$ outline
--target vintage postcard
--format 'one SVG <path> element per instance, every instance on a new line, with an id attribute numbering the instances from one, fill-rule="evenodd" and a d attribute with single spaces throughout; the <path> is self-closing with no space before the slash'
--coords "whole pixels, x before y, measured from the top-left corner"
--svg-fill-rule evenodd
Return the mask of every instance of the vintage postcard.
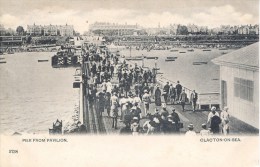
<path id="1" fill-rule="evenodd" d="M 159 0 L 128 1 L 122 0 L 0 0 L 0 145 L 1 149 L 0 166 L 4 167 L 85 166 L 167 166 L 171 165 L 186 166 L 217 166 L 252 167 L 259 166 L 259 1 L 225 0 Z"/>

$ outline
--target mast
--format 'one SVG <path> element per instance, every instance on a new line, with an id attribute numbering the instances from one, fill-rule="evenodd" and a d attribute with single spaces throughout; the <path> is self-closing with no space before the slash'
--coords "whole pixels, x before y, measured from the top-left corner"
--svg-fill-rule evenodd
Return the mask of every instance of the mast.
<path id="1" fill-rule="evenodd" d="M 130 58 L 131 56 L 131 45 L 130 47 Z"/>

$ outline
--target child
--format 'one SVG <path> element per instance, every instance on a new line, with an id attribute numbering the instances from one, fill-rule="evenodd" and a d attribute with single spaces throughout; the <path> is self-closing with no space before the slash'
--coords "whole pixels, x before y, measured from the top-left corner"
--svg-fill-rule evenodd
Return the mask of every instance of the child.
<path id="1" fill-rule="evenodd" d="M 200 131 L 200 135 L 203 136 L 209 136 L 211 134 L 209 130 L 206 129 L 206 125 L 204 122 L 202 125 L 202 130 Z"/>
<path id="2" fill-rule="evenodd" d="M 133 136 L 140 134 L 139 133 L 139 131 L 140 127 L 139 122 L 137 117 L 135 117 L 134 116 L 133 121 L 131 125 L 131 129 Z"/>

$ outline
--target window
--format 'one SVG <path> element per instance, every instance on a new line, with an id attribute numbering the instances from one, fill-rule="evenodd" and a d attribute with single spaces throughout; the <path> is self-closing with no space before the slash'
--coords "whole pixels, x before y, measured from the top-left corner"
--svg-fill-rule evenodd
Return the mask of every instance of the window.
<path id="1" fill-rule="evenodd" d="M 235 76 L 234 81 L 234 96 L 236 97 L 240 97 L 242 99 L 253 102 L 254 83 L 253 81 L 240 78 L 236 78 Z"/>

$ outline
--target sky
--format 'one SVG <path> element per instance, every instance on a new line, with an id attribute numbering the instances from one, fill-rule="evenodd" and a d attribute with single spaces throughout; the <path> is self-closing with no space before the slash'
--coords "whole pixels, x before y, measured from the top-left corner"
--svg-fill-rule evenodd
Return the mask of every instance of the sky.
<path id="1" fill-rule="evenodd" d="M 5 28 L 15 28 L 20 25 L 26 29 L 27 25 L 35 24 L 46 25 L 61 25 L 70 24 L 74 25 L 74 29 L 82 33 L 88 30 L 89 25 L 97 21 L 100 22 L 107 22 L 123 24 L 137 24 L 143 27 L 157 27 L 159 23 L 161 27 L 167 26 L 171 24 L 196 24 L 202 26 L 208 26 L 209 28 L 218 27 L 221 25 L 234 25 L 255 24 L 259 24 L 259 0 L 184 0 L 105 0 L 0 0 L 0 24 L 3 24 Z"/>

